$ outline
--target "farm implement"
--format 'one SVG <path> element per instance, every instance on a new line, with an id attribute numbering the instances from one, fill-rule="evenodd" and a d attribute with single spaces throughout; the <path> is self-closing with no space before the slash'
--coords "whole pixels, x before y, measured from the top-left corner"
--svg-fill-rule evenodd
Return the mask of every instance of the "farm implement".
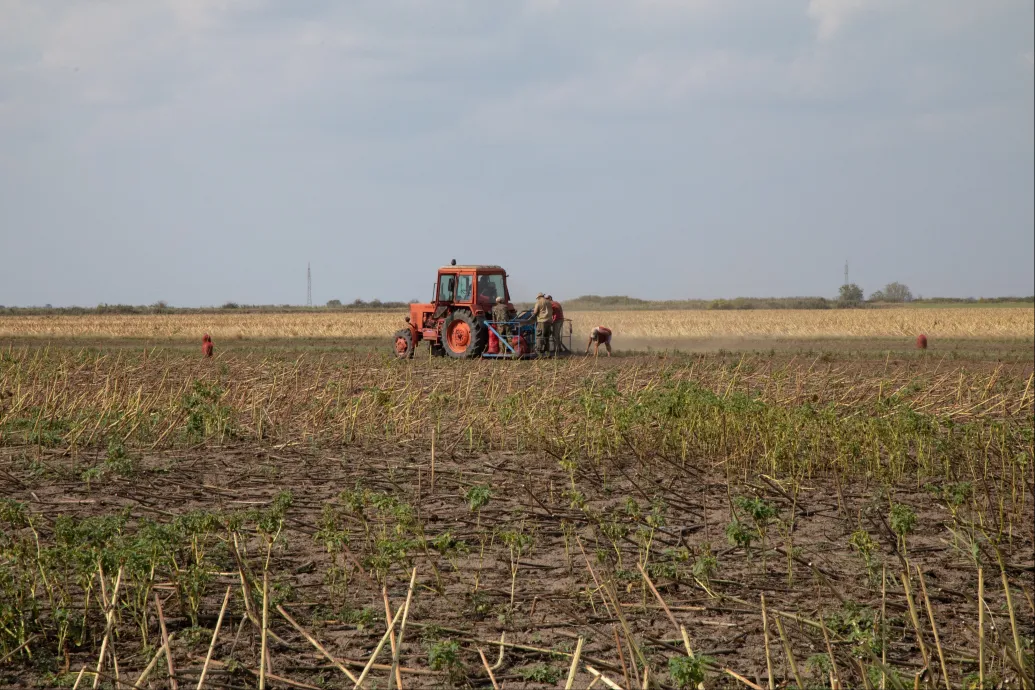
<path id="1" fill-rule="evenodd" d="M 493 265 L 456 265 L 455 259 L 450 265 L 439 269 L 431 303 L 410 304 L 410 314 L 405 318 L 406 326 L 393 335 L 393 352 L 399 359 L 413 358 L 417 347 L 423 340 L 428 342 L 433 356 L 443 356 L 459 359 L 487 358 L 498 359 L 532 359 L 538 357 L 536 327 L 530 309 L 518 314 L 513 309 L 507 284 L 507 273 L 502 267 Z M 559 344 L 549 343 L 555 355 L 564 356 L 571 355 L 572 323 L 565 319 Z M 498 297 L 502 297 L 512 317 L 505 321 L 493 320 L 491 313 Z"/>

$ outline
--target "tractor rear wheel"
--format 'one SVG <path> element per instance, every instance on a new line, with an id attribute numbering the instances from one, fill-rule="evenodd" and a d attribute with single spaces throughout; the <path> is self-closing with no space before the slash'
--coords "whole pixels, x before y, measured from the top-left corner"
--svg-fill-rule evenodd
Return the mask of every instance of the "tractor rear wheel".
<path id="1" fill-rule="evenodd" d="M 482 319 L 473 316 L 467 311 L 456 311 L 446 317 L 441 330 L 441 341 L 446 354 L 454 359 L 465 359 L 479 357 L 487 345 L 487 330 Z"/>
<path id="2" fill-rule="evenodd" d="M 415 350 L 412 331 L 407 327 L 396 332 L 393 338 L 393 351 L 396 357 L 400 359 L 409 359 L 413 357 Z"/>

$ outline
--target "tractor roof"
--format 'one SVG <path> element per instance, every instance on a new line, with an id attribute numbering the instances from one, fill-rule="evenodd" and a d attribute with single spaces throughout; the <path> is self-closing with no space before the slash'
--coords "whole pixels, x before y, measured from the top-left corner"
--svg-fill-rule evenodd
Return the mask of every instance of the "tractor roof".
<path id="1" fill-rule="evenodd" d="M 503 270 L 502 266 L 496 265 L 452 265 L 450 266 L 444 266 L 439 270 L 444 271 L 459 269 L 491 270 Z"/>

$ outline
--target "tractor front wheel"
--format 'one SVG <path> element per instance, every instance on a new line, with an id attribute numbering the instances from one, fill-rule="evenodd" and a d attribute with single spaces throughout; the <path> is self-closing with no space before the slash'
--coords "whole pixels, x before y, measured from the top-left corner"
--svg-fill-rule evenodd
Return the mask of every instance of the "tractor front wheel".
<path id="1" fill-rule="evenodd" d="M 482 319 L 473 316 L 465 311 L 457 311 L 447 317 L 442 327 L 441 334 L 441 341 L 446 354 L 454 359 L 468 359 L 480 356 L 487 344 L 487 331 Z"/>
<path id="2" fill-rule="evenodd" d="M 414 344 L 412 331 L 407 327 L 396 332 L 393 338 L 393 351 L 397 359 L 411 359 L 414 355 Z"/>

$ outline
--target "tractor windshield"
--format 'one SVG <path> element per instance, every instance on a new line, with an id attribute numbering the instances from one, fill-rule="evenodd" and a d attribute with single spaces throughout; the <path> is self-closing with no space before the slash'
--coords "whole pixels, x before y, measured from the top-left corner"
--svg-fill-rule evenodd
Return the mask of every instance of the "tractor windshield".
<path id="1" fill-rule="evenodd" d="M 458 280 L 456 294 L 456 301 L 461 302 L 469 302 L 473 298 L 471 297 L 473 276 L 469 275 L 459 275 Z"/>
<path id="2" fill-rule="evenodd" d="M 485 301 L 492 302 L 498 297 L 506 297 L 504 286 L 504 276 L 497 274 L 495 275 L 482 275 L 478 277 L 477 292 L 477 296 L 480 301 Z"/>
<path id="3" fill-rule="evenodd" d="M 453 302 L 456 276 L 453 274 L 444 274 L 440 276 L 438 292 L 438 301 L 444 301 L 449 302 Z"/>

